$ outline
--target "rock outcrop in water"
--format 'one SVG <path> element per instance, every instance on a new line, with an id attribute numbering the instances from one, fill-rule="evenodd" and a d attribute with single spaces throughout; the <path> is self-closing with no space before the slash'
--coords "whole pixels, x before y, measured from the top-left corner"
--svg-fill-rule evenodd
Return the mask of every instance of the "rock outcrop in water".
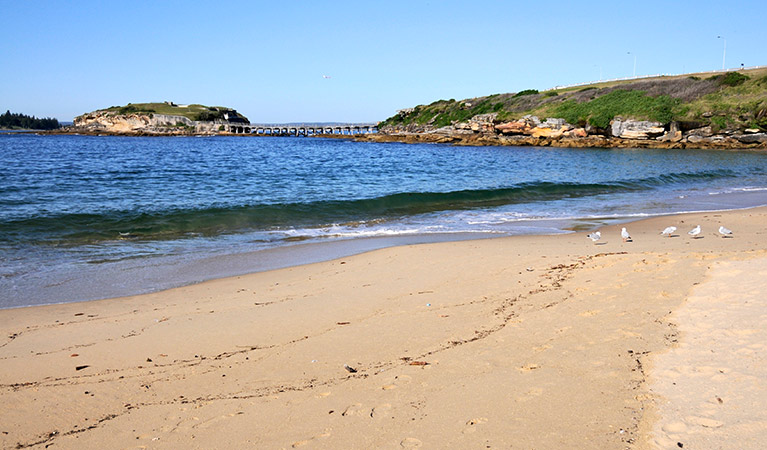
<path id="1" fill-rule="evenodd" d="M 238 113 L 235 109 L 220 107 L 209 107 L 201 105 L 177 105 L 171 102 L 158 103 L 131 104 L 121 107 L 113 107 L 84 114 L 75 118 L 72 126 L 58 131 L 64 133 L 124 135 L 210 135 L 222 133 L 228 124 L 240 124 L 249 123 L 248 119 Z"/>

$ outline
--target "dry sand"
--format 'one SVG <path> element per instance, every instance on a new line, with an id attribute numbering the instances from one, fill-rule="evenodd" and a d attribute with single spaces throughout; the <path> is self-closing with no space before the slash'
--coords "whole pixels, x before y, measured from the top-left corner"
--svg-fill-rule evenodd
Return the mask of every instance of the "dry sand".
<path id="1" fill-rule="evenodd" d="M 596 245 L 583 234 L 505 238 L 389 248 L 333 261 L 208 282 L 149 295 L 99 301 L 0 311 L 0 446 L 47 448 L 537 448 L 760 448 L 767 437 L 765 370 L 767 266 L 767 208 L 742 211 L 661 217 L 628 224 L 634 242 L 621 242 L 619 226 L 605 227 Z M 736 231 L 733 238 L 722 238 L 715 233 L 720 223 Z M 670 224 L 679 228 L 674 238 L 662 238 L 658 232 Z M 686 232 L 700 222 L 703 237 L 692 240 Z"/>

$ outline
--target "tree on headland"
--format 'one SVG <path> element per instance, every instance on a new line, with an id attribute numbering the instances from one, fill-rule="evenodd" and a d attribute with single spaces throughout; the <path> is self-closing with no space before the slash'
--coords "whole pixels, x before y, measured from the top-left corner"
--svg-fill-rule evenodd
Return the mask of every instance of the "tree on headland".
<path id="1" fill-rule="evenodd" d="M 15 129 L 50 130 L 60 128 L 61 126 L 58 120 L 54 118 L 38 118 L 18 113 L 11 113 L 8 109 L 4 114 L 0 115 L 0 128 Z"/>

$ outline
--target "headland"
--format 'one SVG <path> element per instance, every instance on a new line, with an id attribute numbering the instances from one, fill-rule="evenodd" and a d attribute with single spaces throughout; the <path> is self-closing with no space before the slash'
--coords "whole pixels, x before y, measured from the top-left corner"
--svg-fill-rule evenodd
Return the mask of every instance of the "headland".
<path id="1" fill-rule="evenodd" d="M 395 115 L 379 123 L 379 134 L 362 136 L 356 139 L 383 142 L 426 142 L 477 145 L 636 148 L 719 148 L 724 149 L 767 148 L 767 67 L 747 70 L 675 76 L 663 76 L 621 81 L 603 82 L 544 91 L 530 90 L 462 100 L 442 100 L 401 110 Z"/>

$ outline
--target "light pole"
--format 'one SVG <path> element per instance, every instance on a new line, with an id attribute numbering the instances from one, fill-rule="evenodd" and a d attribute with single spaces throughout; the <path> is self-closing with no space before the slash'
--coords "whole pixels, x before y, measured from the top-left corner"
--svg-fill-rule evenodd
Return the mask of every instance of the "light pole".
<path id="1" fill-rule="evenodd" d="M 636 77 L 636 63 L 637 59 L 636 54 L 633 54 L 634 58 L 633 72 L 632 77 Z M 633 53 L 631 52 L 627 52 L 627 54 L 631 55 Z"/>
<path id="2" fill-rule="evenodd" d="M 597 65 L 592 66 L 595 67 L 599 67 L 600 70 L 599 81 L 602 81 L 603 78 L 602 67 L 601 65 L 597 66 Z"/>
<path id="3" fill-rule="evenodd" d="M 724 46 L 723 47 L 723 53 L 722 66 L 722 70 L 725 70 L 725 66 L 726 50 L 726 38 L 722 36 L 717 36 L 718 39 L 723 39 Z"/>

